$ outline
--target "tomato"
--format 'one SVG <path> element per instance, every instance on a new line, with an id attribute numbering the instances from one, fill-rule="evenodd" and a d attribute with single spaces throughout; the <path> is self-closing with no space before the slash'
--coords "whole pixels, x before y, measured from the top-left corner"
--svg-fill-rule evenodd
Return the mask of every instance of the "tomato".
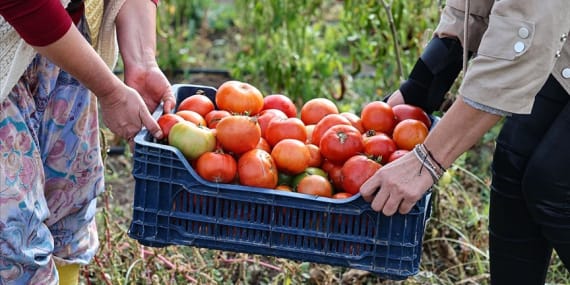
<path id="1" fill-rule="evenodd" d="M 256 148 L 264 150 L 270 153 L 271 151 L 271 147 L 263 137 L 261 137 L 256 147 Z"/>
<path id="2" fill-rule="evenodd" d="M 316 167 L 307 167 L 304 171 L 294 176 L 291 180 L 291 185 L 293 189 L 296 189 L 300 180 L 309 175 L 319 175 L 324 177 L 328 179 L 328 175 L 323 169 Z"/>
<path id="3" fill-rule="evenodd" d="M 337 192 L 339 193 L 335 193 L 332 197 L 332 198 L 337 199 L 344 199 L 352 197 L 353 195 L 349 193 L 345 192 Z"/>
<path id="4" fill-rule="evenodd" d="M 258 149 L 253 149 L 241 155 L 238 161 L 238 175 L 240 184 L 248 186 L 268 188 L 273 189 L 277 186 L 278 178 L 278 172 L 275 163 L 270 154 L 265 151 Z"/>
<path id="5" fill-rule="evenodd" d="M 322 163 L 323 159 L 321 154 L 320 151 L 319 147 L 313 144 L 307 144 L 307 147 L 310 153 L 310 157 L 309 164 L 310 167 L 320 167 Z"/>
<path id="6" fill-rule="evenodd" d="M 218 140 L 224 150 L 237 154 L 241 154 L 255 148 L 258 144 L 261 137 L 261 130 L 255 118 L 241 115 L 235 115 L 226 117 L 221 120 L 216 127 Z"/>
<path id="7" fill-rule="evenodd" d="M 312 134 L 316 125 L 314 124 L 310 124 L 312 125 L 306 125 L 305 127 L 307 135 L 307 139 L 306 141 L 307 143 L 311 143 L 312 138 Z"/>
<path id="8" fill-rule="evenodd" d="M 409 152 L 408 150 L 398 149 L 400 150 L 397 150 L 389 156 L 388 163 L 389 163 L 396 160 L 400 158 Z"/>
<path id="9" fill-rule="evenodd" d="M 170 145 L 179 149 L 189 161 L 196 159 L 201 155 L 207 152 L 214 150 L 216 146 L 216 138 L 213 132 L 209 129 L 205 127 L 199 126 L 187 121 L 182 121 L 175 124 L 170 130 L 168 141 Z"/>
<path id="10" fill-rule="evenodd" d="M 412 119 L 405 119 L 397 124 L 394 130 L 392 137 L 399 149 L 411 150 L 418 144 L 423 143 L 428 134 L 428 129 L 425 124 L 418 120 Z"/>
<path id="11" fill-rule="evenodd" d="M 431 121 L 428 115 L 425 111 L 419 107 L 413 105 L 407 104 L 400 104 L 392 107 L 392 108 L 397 121 L 398 122 L 402 121 L 406 119 L 415 119 L 420 121 L 424 123 L 428 129 L 431 127 Z"/>
<path id="12" fill-rule="evenodd" d="M 277 119 L 288 119 L 287 115 L 280 110 L 276 109 L 265 109 L 260 112 L 257 116 L 257 120 L 259 125 L 260 125 L 262 138 L 263 137 L 265 137 L 265 134 L 267 127 L 272 120 Z"/>
<path id="13" fill-rule="evenodd" d="M 336 125 L 326 131 L 320 141 L 319 147 L 323 157 L 337 164 L 341 164 L 349 158 L 363 151 L 364 147 L 363 139 L 361 133 L 351 125 Z"/>
<path id="14" fill-rule="evenodd" d="M 286 185 L 291 186 L 291 183 L 293 179 L 293 175 L 282 172 L 278 172 L 278 185 Z"/>
<path id="15" fill-rule="evenodd" d="M 356 128 L 362 133 L 366 132 L 362 123 L 362 119 L 357 115 L 353 113 L 349 112 L 343 112 L 339 114 L 341 115 L 349 120 L 352 125 Z"/>
<path id="16" fill-rule="evenodd" d="M 344 191 L 345 191 L 351 194 L 357 194 L 360 190 L 361 185 L 377 171 L 381 168 L 381 165 L 375 161 L 368 158 L 364 155 L 355 155 L 347 160 L 343 165 L 341 171 L 343 179 L 342 183 Z"/>
<path id="17" fill-rule="evenodd" d="M 193 123 L 199 126 L 207 126 L 205 119 L 198 113 L 194 111 L 186 110 L 176 111 L 176 115 L 178 115 L 184 119 L 185 120 Z"/>
<path id="18" fill-rule="evenodd" d="M 184 119 L 178 115 L 170 113 L 167 113 L 162 115 L 157 119 L 157 123 L 158 123 L 163 133 L 165 138 L 169 138 L 168 137 L 171 127 L 178 122 L 183 121 Z"/>
<path id="19" fill-rule="evenodd" d="M 312 132 L 311 139 L 311 144 L 319 145 L 321 139 L 324 133 L 328 130 L 333 126 L 338 125 L 352 125 L 348 119 L 343 116 L 339 114 L 328 114 L 319 121 L 315 126 Z"/>
<path id="20" fill-rule="evenodd" d="M 263 107 L 263 95 L 256 87 L 248 83 L 234 80 L 224 82 L 220 85 L 216 93 L 215 102 L 219 109 L 227 111 L 234 114 L 241 114 L 254 115 L 260 112 Z"/>
<path id="21" fill-rule="evenodd" d="M 361 114 L 361 118 L 363 126 L 365 130 L 373 130 L 377 132 L 381 132 L 390 135 L 396 123 L 396 119 L 393 111 L 391 106 L 384 102 L 380 101 L 374 101 L 365 105 L 362 110 Z"/>
<path id="22" fill-rule="evenodd" d="M 318 175 L 307 175 L 300 180 L 298 184 L 296 189 L 298 193 L 321 196 L 326 197 L 332 197 L 333 189 L 331 183 L 325 177 Z"/>
<path id="23" fill-rule="evenodd" d="M 211 129 L 215 129 L 217 125 L 222 118 L 231 116 L 231 115 L 228 111 L 222 110 L 213 110 L 206 114 L 204 118 L 206 122 L 206 125 Z"/>
<path id="24" fill-rule="evenodd" d="M 390 156 L 393 152 L 397 150 L 397 146 L 393 139 L 384 133 L 380 133 L 375 135 L 370 136 L 364 139 L 364 154 L 369 155 L 375 158 L 379 159 L 382 164 L 386 164 Z"/>
<path id="25" fill-rule="evenodd" d="M 307 147 L 304 142 L 294 139 L 284 139 L 275 144 L 271 152 L 271 155 L 276 165 L 278 170 L 287 173 L 292 174 L 296 174 L 301 172 L 306 169 L 309 165 L 310 157 L 310 153 Z"/>
<path id="26" fill-rule="evenodd" d="M 301 108 L 300 115 L 301 120 L 305 123 L 305 125 L 315 124 L 328 114 L 338 114 L 339 112 L 338 108 L 334 102 L 326 98 L 313 98 L 305 103 Z"/>
<path id="27" fill-rule="evenodd" d="M 274 146 L 280 141 L 284 139 L 294 139 L 304 143 L 306 142 L 306 138 L 307 132 L 304 123 L 300 119 L 296 118 L 289 118 L 285 119 L 277 119 L 270 121 L 265 131 L 265 138 L 269 144 L 269 145 Z"/>
<path id="28" fill-rule="evenodd" d="M 237 171 L 237 163 L 235 159 L 229 154 L 221 152 L 206 152 L 197 159 L 195 167 L 196 171 L 200 176 L 206 180 L 218 183 L 229 183 L 233 181 L 236 175 Z"/>
<path id="29" fill-rule="evenodd" d="M 342 164 L 337 164 L 325 159 L 322 164 L 322 168 L 327 174 L 329 179 L 334 187 L 337 191 L 342 191 L 342 175 L 341 171 L 342 167 Z"/>
<path id="30" fill-rule="evenodd" d="M 182 100 L 178 106 L 176 111 L 188 110 L 193 111 L 199 114 L 204 117 L 206 114 L 215 109 L 214 103 L 210 99 L 210 98 L 205 95 L 201 94 L 196 94 Z"/>
<path id="31" fill-rule="evenodd" d="M 288 97 L 284 95 L 280 94 L 272 94 L 264 97 L 263 100 L 264 104 L 262 110 L 271 109 L 277 109 L 282 111 L 286 116 L 291 118 L 293 117 L 297 117 L 297 110 L 295 105 L 292 100 Z"/>
<path id="32" fill-rule="evenodd" d="M 286 185 L 279 185 L 275 187 L 275 190 L 287 191 L 288 192 L 293 192 L 293 190 L 290 186 Z"/>

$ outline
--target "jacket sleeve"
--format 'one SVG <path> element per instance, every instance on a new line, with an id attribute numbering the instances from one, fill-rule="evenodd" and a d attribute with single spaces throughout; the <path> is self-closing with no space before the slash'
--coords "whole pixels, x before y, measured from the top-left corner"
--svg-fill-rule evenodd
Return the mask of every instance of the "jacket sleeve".
<path id="1" fill-rule="evenodd" d="M 459 92 L 464 97 L 474 102 L 511 113 L 530 113 L 535 96 L 546 81 L 554 66 L 557 58 L 556 54 L 563 46 L 564 40 L 560 37 L 570 29 L 570 17 L 568 17 L 568 4 L 566 0 L 552 0 L 548 1 L 530 0 L 502 0 L 495 3 L 491 10 L 488 27 L 480 41 L 477 54 L 466 73 Z"/>
<path id="2" fill-rule="evenodd" d="M 0 0 L 0 14 L 18 33 L 28 44 L 35 46 L 45 46 L 54 42 L 63 36 L 69 29 L 72 24 L 72 20 L 59 0 L 39 0 L 35 1 L 29 0 L 25 1 L 19 0 Z"/>
<path id="3" fill-rule="evenodd" d="M 449 37 L 456 38 L 461 42 L 463 47 L 467 46 L 470 52 L 476 52 L 480 43 L 482 37 L 488 26 L 490 12 L 494 2 L 494 0 L 471 0 L 469 4 L 468 31 L 468 42 L 464 44 L 465 2 L 467 0 L 448 0 L 443 11 L 437 29 L 436 27 L 435 35 L 441 38 Z"/>

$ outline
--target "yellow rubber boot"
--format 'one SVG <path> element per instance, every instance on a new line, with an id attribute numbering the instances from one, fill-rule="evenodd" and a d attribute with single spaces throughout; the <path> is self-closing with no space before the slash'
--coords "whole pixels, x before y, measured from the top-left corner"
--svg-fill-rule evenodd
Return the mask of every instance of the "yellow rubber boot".
<path id="1" fill-rule="evenodd" d="M 78 284 L 79 274 L 79 268 L 80 268 L 79 264 L 68 264 L 66 265 L 62 265 L 60 266 L 56 265 L 56 268 L 58 272 L 59 278 L 59 284 L 62 285 L 76 285 Z"/>

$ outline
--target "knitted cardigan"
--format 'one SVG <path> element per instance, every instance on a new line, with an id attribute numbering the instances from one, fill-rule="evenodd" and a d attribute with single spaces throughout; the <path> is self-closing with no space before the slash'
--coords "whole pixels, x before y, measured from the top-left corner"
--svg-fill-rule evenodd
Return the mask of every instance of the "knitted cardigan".
<path id="1" fill-rule="evenodd" d="M 9 24 L 0 16 L 0 102 L 4 101 L 10 92 L 17 83 L 37 53 L 31 46 L 27 44 Z M 90 14 L 90 7 L 102 6 L 96 1 L 104 1 L 102 15 L 99 20 L 101 20 L 93 26 L 99 27 L 97 34 L 96 41 L 92 45 L 108 66 L 113 69 L 118 59 L 118 46 L 116 36 L 115 19 L 119 11 L 125 0 L 86 0 L 86 11 L 88 18 Z M 70 0 L 61 0 L 62 6 L 66 7 Z"/>

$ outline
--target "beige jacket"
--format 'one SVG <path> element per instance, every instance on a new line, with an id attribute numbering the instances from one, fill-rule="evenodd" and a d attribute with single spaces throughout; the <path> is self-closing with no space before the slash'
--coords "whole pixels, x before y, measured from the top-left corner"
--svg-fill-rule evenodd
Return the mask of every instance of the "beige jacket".
<path id="1" fill-rule="evenodd" d="M 15 30 L 0 16 L 0 102 L 2 102 L 17 83 L 29 65 L 32 61 L 36 54 L 35 50 L 21 39 Z M 99 32 L 99 36 L 93 45 L 98 53 L 111 69 L 117 63 L 118 55 L 118 47 L 116 38 L 115 19 L 125 0 L 87 0 L 88 8 L 92 6 L 98 7 L 99 6 L 103 7 L 101 21 L 97 24 Z M 64 8 L 71 0 L 61 0 Z M 101 6 L 96 3 L 89 3 L 98 1 L 103 2 Z"/>
<path id="2" fill-rule="evenodd" d="M 551 73 L 570 95 L 570 41 L 566 41 L 570 27 L 570 3 L 566 0 L 470 0 L 448 0 L 435 34 L 441 37 L 457 37 L 463 42 L 464 37 L 465 1 L 469 2 L 468 34 L 466 46 L 477 53 L 467 71 L 459 91 L 462 96 L 481 104 L 512 113 L 530 113 L 535 97 Z"/>

